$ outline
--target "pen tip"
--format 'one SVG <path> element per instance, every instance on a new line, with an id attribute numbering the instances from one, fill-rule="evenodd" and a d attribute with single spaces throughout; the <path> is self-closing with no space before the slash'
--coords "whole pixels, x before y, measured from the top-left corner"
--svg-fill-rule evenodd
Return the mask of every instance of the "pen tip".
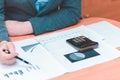
<path id="1" fill-rule="evenodd" d="M 32 66 L 32 64 L 30 63 L 28 64 Z"/>

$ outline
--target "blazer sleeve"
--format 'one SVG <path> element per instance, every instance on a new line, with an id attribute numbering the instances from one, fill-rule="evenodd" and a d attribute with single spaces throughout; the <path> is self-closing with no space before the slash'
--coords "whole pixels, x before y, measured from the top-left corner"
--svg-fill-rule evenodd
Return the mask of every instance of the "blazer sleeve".
<path id="1" fill-rule="evenodd" d="M 6 0 L 0 0 L 0 41 L 5 40 L 10 41 L 10 37 L 9 39 L 8 35 L 4 22 L 5 18 L 4 13 L 4 1 Z"/>
<path id="2" fill-rule="evenodd" d="M 74 24 L 76 24 L 81 17 L 81 0 L 64 0 L 62 4 L 60 5 L 60 9 L 54 12 L 53 12 L 50 14 L 40 17 L 34 17 L 29 19 L 32 24 L 34 32 L 35 35 L 49 31 L 50 31 L 62 28 L 73 25 Z"/>

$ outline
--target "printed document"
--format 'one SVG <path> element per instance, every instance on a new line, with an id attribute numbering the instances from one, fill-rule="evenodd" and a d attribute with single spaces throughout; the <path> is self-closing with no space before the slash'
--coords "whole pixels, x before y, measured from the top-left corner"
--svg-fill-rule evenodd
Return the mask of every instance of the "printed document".
<path id="1" fill-rule="evenodd" d="M 115 48 L 118 47 L 120 47 L 120 28 L 119 28 L 112 24 L 106 21 L 102 21 L 92 24 L 88 25 L 87 28 L 88 28 L 95 31 L 97 33 L 103 36 L 104 37 L 104 41 L 108 44 Z"/>
<path id="2" fill-rule="evenodd" d="M 20 41 L 14 42 L 16 49 L 16 50 L 19 54 L 19 58 L 20 57 L 30 62 L 33 66 L 25 64 L 19 60 L 17 60 L 17 61 L 14 65 L 8 66 L 0 64 L 0 80 L 30 80 L 28 79 L 35 80 L 48 80 L 55 77 L 62 75 L 63 75 L 66 73 L 71 72 L 82 69 L 102 63 L 108 61 L 112 60 L 119 57 L 120 56 L 120 52 L 119 51 L 103 41 L 104 39 L 104 37 L 100 35 L 95 31 L 88 28 L 84 26 L 79 26 L 79 27 L 71 29 L 64 31 L 57 32 L 42 36 L 35 37 L 33 38 Z M 66 42 L 66 40 L 72 38 L 76 37 L 79 36 L 85 36 L 89 38 L 94 41 L 98 42 L 99 44 L 98 48 L 95 49 L 84 53 L 80 52 L 72 46 Z"/>

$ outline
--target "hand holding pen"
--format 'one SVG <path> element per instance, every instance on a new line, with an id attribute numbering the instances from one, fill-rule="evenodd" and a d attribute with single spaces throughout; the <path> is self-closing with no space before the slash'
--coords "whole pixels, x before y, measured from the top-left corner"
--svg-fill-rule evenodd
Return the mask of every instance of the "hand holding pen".
<path id="1" fill-rule="evenodd" d="M 27 61 L 17 56 L 19 55 L 15 52 L 15 48 L 12 42 L 2 41 L 0 44 L 0 62 L 4 64 L 10 65 L 16 62 L 16 59 L 18 59 L 26 64 L 28 64 L 33 65 L 31 64 Z"/>
<path id="2" fill-rule="evenodd" d="M 15 58 L 25 63 L 26 64 L 32 65 L 32 64 L 25 60 L 17 56 L 15 56 Z M 5 52 L 6 54 L 10 54 L 12 53 L 8 50 L 4 49 L 3 52 Z"/>
<path id="3" fill-rule="evenodd" d="M 0 63 L 8 65 L 14 64 L 16 61 L 16 60 L 15 56 L 19 55 L 15 52 L 15 48 L 12 42 L 3 41 L 1 42 L 0 43 Z M 11 54 L 7 54 L 3 51 L 4 49 L 8 50 L 12 53 Z"/>

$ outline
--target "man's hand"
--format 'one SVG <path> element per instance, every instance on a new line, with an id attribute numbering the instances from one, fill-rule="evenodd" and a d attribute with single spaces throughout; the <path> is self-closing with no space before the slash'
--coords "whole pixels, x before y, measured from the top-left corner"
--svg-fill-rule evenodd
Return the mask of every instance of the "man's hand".
<path id="1" fill-rule="evenodd" d="M 17 36 L 29 34 L 33 33 L 32 25 L 31 25 L 30 21 L 21 22 L 19 21 L 11 20 L 7 20 L 6 22 L 5 20 L 5 25 L 7 29 L 9 36 Z"/>
<path id="2" fill-rule="evenodd" d="M 15 52 L 15 48 L 12 42 L 3 41 L 1 42 L 0 43 L 0 63 L 8 65 L 10 65 L 14 63 L 15 63 L 16 59 L 15 56 L 19 55 Z M 4 52 L 4 50 L 7 50 L 11 53 L 8 54 Z"/>

